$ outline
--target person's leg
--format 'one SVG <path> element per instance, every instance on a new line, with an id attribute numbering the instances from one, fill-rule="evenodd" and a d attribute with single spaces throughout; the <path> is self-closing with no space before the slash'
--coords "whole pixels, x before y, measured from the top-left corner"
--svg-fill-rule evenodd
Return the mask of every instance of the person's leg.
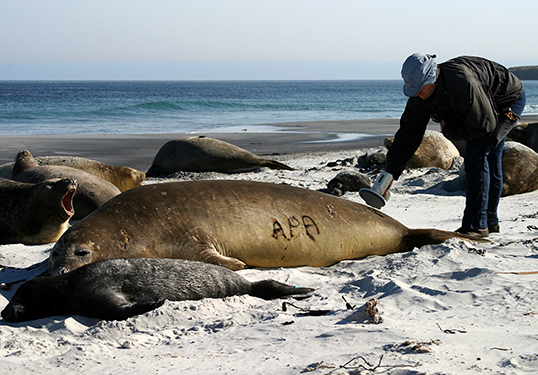
<path id="1" fill-rule="evenodd" d="M 487 212 L 490 183 L 490 175 L 488 159 L 488 155 L 494 146 L 487 137 L 467 142 L 465 156 L 465 169 L 467 181 L 466 194 L 466 204 L 462 221 L 462 229 L 483 229 L 487 228 Z"/>
<path id="2" fill-rule="evenodd" d="M 504 138 L 489 154 L 487 158 L 490 170 L 490 180 L 489 199 L 487 209 L 487 224 L 490 232 L 498 232 L 500 231 L 497 211 L 502 191 L 503 178 L 502 171 L 502 156 L 505 142 Z M 510 107 L 510 110 L 520 117 L 526 104 L 526 95 L 524 90 L 522 94 Z"/>
<path id="3" fill-rule="evenodd" d="M 491 232 L 495 232 L 499 231 L 498 227 L 499 221 L 497 211 L 501 196 L 503 183 L 502 166 L 502 157 L 505 140 L 504 138 L 489 154 L 487 158 L 489 166 L 490 176 L 489 198 L 487 208 L 487 226 Z"/>

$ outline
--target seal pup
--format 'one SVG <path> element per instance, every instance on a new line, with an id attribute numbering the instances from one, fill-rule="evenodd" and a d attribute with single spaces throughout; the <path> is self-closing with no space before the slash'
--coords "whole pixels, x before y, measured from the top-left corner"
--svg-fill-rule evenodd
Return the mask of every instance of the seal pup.
<path id="1" fill-rule="evenodd" d="M 69 219 L 74 215 L 73 204 L 73 198 L 78 184 L 73 179 L 51 179 L 35 184 L 18 182 L 0 178 L 0 244 L 22 243 L 28 245 L 44 244 L 57 241 L 60 237 L 69 227 Z"/>
<path id="2" fill-rule="evenodd" d="M 530 148 L 520 143 L 509 141 L 505 143 L 502 159 L 503 183 L 502 192 L 502 196 L 525 193 L 538 189 L 538 154 Z"/>
<path id="3" fill-rule="evenodd" d="M 252 282 L 227 268 L 205 263 L 175 259 L 157 259 L 134 258 L 130 259 L 111 259 L 89 264 L 72 272 L 56 276 L 35 277 L 21 285 L 1 314 L 5 321 L 18 322 L 59 315 L 80 315 L 93 318 L 112 320 L 123 320 L 133 316 L 147 312 L 162 305 L 166 301 L 199 300 L 205 298 L 222 298 L 230 296 L 247 294 L 265 299 L 270 299 L 288 296 L 311 294 L 315 289 L 295 287 L 272 280 L 265 280 Z"/>
<path id="4" fill-rule="evenodd" d="M 73 217 L 74 220 L 82 219 L 111 198 L 121 193 L 119 189 L 111 183 L 96 176 L 78 169 L 64 166 L 48 165 L 39 166 L 32 154 L 27 150 L 18 152 L 13 169 L 12 180 L 22 182 L 37 183 L 52 178 L 70 178 L 76 180 L 78 184 L 77 193 L 74 198 L 74 203 L 75 213 Z"/>
<path id="5" fill-rule="evenodd" d="M 521 143 L 530 148 L 536 152 L 538 152 L 538 122 L 529 122 L 515 125 L 507 136 L 507 139 Z"/>
<path id="6" fill-rule="evenodd" d="M 49 258 L 49 269 L 52 275 L 70 271 L 88 263 L 107 258 L 181 258 L 217 264 L 235 270 L 248 266 L 261 267 L 329 266 L 345 259 L 356 259 L 371 255 L 381 255 L 408 250 L 428 244 L 442 243 L 450 237 L 470 238 L 474 237 L 433 229 L 410 229 L 383 213 L 370 207 L 325 193 L 286 185 L 236 180 L 197 180 L 147 185 L 129 190 L 110 200 L 88 217 L 74 224 L 55 244 Z"/>
<path id="7" fill-rule="evenodd" d="M 293 168 L 277 161 L 263 158 L 234 145 L 223 141 L 203 136 L 195 137 L 194 136 L 171 140 L 163 145 L 156 155 L 150 168 L 146 173 L 147 177 L 158 177 L 162 175 L 169 175 L 175 172 L 181 171 L 186 172 L 205 172 L 236 173 L 252 171 L 262 167 L 266 167 L 274 169 L 293 170 Z"/>
<path id="8" fill-rule="evenodd" d="M 145 173 L 129 167 L 120 167 L 94 160 L 75 156 L 39 156 L 34 158 L 39 165 L 56 165 L 70 167 L 85 171 L 112 183 L 122 192 L 135 187 L 141 186 L 145 178 Z M 12 176 L 14 162 L 0 165 L 0 177 L 10 179 Z"/>
<path id="9" fill-rule="evenodd" d="M 425 134 L 419 147 L 407 164 L 405 168 L 413 168 L 434 167 L 447 170 L 451 168 L 454 158 L 460 156 L 460 153 L 454 144 L 439 132 L 430 130 L 426 130 Z M 387 149 L 391 148 L 394 137 L 384 139 L 384 144 Z"/>

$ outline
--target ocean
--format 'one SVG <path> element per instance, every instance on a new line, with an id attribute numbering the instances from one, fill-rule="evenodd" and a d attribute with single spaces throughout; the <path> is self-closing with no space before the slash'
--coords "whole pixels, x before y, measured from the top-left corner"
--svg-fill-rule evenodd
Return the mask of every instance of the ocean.
<path id="1" fill-rule="evenodd" d="M 318 121 L 384 118 L 399 118 L 404 109 L 407 98 L 402 94 L 402 80 L 351 80 L 347 81 L 104 81 L 0 81 L 0 134 L 7 135 L 86 134 L 131 134 L 189 132 L 232 132 L 244 129 L 261 131 L 270 130 L 269 124 L 300 121 Z M 524 81 L 527 95 L 527 105 L 523 114 L 538 114 L 538 81 Z"/>

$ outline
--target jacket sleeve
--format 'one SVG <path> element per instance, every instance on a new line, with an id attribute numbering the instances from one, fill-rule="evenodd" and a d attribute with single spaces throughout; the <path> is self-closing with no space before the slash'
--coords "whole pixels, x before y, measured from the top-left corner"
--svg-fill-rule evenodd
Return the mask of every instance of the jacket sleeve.
<path id="1" fill-rule="evenodd" d="M 495 106 L 493 103 L 491 93 L 475 77 L 470 74 L 466 74 L 464 79 L 459 79 L 456 84 L 449 88 L 449 95 L 451 102 L 451 106 L 454 112 L 449 118 L 444 119 L 446 123 L 442 131 L 445 136 L 452 140 L 463 140 L 467 141 L 477 139 L 485 136 L 493 132 L 497 123 Z"/>
<path id="2" fill-rule="evenodd" d="M 429 114 L 421 104 L 422 99 L 415 97 L 411 97 L 408 101 L 404 112 L 400 120 L 400 128 L 396 133 L 392 145 L 388 151 L 385 170 L 393 175 L 394 179 L 398 179 L 407 164 L 420 145 L 430 118 Z"/>

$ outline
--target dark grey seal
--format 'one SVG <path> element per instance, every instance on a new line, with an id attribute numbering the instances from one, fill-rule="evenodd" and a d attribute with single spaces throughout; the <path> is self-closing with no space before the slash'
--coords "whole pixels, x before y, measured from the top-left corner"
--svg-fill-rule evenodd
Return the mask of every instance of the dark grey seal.
<path id="1" fill-rule="evenodd" d="M 358 191 L 363 188 L 368 188 L 368 189 L 372 187 L 372 183 L 370 179 L 366 174 L 355 171 L 344 171 L 337 174 L 333 179 L 328 182 L 327 188 L 330 194 L 340 196 L 349 191 L 353 192 Z"/>
<path id="2" fill-rule="evenodd" d="M 1 314 L 5 321 L 14 322 L 33 320 L 50 316 L 63 315 L 80 315 L 93 318 L 112 320 L 121 320 L 150 311 L 162 305 L 166 301 L 198 300 L 205 298 L 223 298 L 229 296 L 248 294 L 257 297 L 268 299 L 312 293 L 315 289 L 294 287 L 272 280 L 266 280 L 251 282 L 229 269 L 215 265 L 188 260 L 133 258 L 131 259 L 113 259 L 92 263 L 63 275 L 37 277 L 22 284 Z"/>

